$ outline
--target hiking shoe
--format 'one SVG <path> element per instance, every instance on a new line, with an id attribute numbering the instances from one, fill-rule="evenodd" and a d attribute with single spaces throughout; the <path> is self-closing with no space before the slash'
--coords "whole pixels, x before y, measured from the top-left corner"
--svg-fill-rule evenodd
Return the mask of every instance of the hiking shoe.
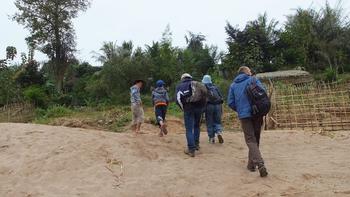
<path id="1" fill-rule="evenodd" d="M 162 131 L 159 132 L 159 137 L 163 137 L 164 135 Z"/>
<path id="2" fill-rule="evenodd" d="M 215 144 L 215 138 L 209 138 L 209 143 L 211 144 Z"/>
<path id="3" fill-rule="evenodd" d="M 197 144 L 195 150 L 198 151 L 200 150 L 200 148 L 199 144 Z"/>
<path id="4" fill-rule="evenodd" d="M 255 172 L 256 170 L 256 166 L 254 165 L 249 164 L 248 163 L 247 168 L 250 172 Z"/>
<path id="5" fill-rule="evenodd" d="M 258 168 L 261 178 L 262 177 L 266 177 L 268 174 L 266 167 L 263 165 Z"/>
<path id="6" fill-rule="evenodd" d="M 219 134 L 217 135 L 219 143 L 222 144 L 224 143 L 224 140 L 221 134 Z"/>
<path id="7" fill-rule="evenodd" d="M 167 125 L 165 124 L 164 123 L 161 127 L 161 130 L 164 135 L 167 135 L 168 133 L 167 129 Z"/>
<path id="8" fill-rule="evenodd" d="M 187 149 L 183 152 L 186 154 L 190 156 L 191 157 L 195 157 L 195 151 L 194 151 Z"/>

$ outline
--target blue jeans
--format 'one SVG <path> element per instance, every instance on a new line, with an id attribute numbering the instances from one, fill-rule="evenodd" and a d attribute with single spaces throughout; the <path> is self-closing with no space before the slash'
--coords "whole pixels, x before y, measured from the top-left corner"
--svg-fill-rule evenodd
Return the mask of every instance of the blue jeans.
<path id="1" fill-rule="evenodd" d="M 184 114 L 184 119 L 186 131 L 186 136 L 188 148 L 191 151 L 195 151 L 197 145 L 199 145 L 200 131 L 200 124 L 201 116 L 203 111 L 202 108 L 197 108 L 190 111 L 185 111 Z"/>
<path id="2" fill-rule="evenodd" d="M 155 109 L 155 114 L 158 126 L 159 124 L 160 126 L 160 121 L 163 121 L 164 123 L 167 111 L 167 106 L 156 106 Z"/>
<path id="3" fill-rule="evenodd" d="M 213 138 L 216 136 L 214 135 L 222 132 L 221 118 L 222 116 L 222 105 L 220 104 L 208 104 L 206 108 L 205 114 L 206 118 L 206 122 L 207 130 L 209 138 Z"/>

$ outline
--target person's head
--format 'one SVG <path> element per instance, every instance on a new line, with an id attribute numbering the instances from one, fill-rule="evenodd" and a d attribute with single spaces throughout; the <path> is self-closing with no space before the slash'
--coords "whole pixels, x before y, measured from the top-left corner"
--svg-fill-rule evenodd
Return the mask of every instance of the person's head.
<path id="1" fill-rule="evenodd" d="M 184 73 L 181 77 L 181 81 L 188 79 L 192 79 L 192 76 L 190 74 L 186 73 Z"/>
<path id="2" fill-rule="evenodd" d="M 245 66 L 241 66 L 238 70 L 238 73 L 241 74 L 243 73 L 248 75 L 251 76 L 252 75 L 251 70 L 249 67 Z"/>
<path id="3" fill-rule="evenodd" d="M 134 86 L 135 84 L 138 88 L 142 88 L 144 84 L 144 81 L 142 80 L 135 80 L 134 82 Z"/>
<path id="4" fill-rule="evenodd" d="M 207 84 L 212 84 L 211 76 L 209 75 L 204 75 L 202 81 L 202 83 Z"/>
<path id="5" fill-rule="evenodd" d="M 156 87 L 164 87 L 165 86 L 165 82 L 162 80 L 158 80 L 156 83 Z"/>

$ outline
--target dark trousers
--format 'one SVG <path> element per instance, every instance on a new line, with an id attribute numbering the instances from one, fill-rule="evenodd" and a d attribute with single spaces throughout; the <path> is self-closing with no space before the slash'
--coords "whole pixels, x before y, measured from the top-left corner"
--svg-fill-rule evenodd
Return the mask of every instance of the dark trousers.
<path id="1" fill-rule="evenodd" d="M 256 118 L 249 118 L 241 119 L 241 123 L 244 134 L 245 140 L 249 150 L 248 157 L 248 165 L 252 166 L 257 166 L 264 165 L 264 161 L 261 155 L 261 153 L 259 149 L 260 141 L 261 130 L 263 121 L 263 117 L 260 117 Z"/>
<path id="2" fill-rule="evenodd" d="M 185 111 L 184 114 L 184 120 L 186 131 L 186 136 L 188 148 L 191 151 L 195 151 L 197 145 L 199 145 L 200 131 L 200 124 L 201 116 L 203 111 L 201 108 L 197 108 L 190 111 Z"/>
<path id="3" fill-rule="evenodd" d="M 163 105 L 165 106 L 156 106 L 155 109 L 155 114 L 158 125 L 160 126 L 160 121 L 163 121 L 164 123 L 166 116 L 167 110 L 167 106 Z"/>

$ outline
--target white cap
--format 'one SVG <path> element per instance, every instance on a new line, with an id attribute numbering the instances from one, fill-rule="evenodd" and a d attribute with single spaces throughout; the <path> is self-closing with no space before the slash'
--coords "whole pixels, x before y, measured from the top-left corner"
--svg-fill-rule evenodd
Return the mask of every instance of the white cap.
<path id="1" fill-rule="evenodd" d="M 191 74 L 185 73 L 181 76 L 181 80 L 185 79 L 186 78 L 192 78 L 192 76 L 190 75 Z"/>

